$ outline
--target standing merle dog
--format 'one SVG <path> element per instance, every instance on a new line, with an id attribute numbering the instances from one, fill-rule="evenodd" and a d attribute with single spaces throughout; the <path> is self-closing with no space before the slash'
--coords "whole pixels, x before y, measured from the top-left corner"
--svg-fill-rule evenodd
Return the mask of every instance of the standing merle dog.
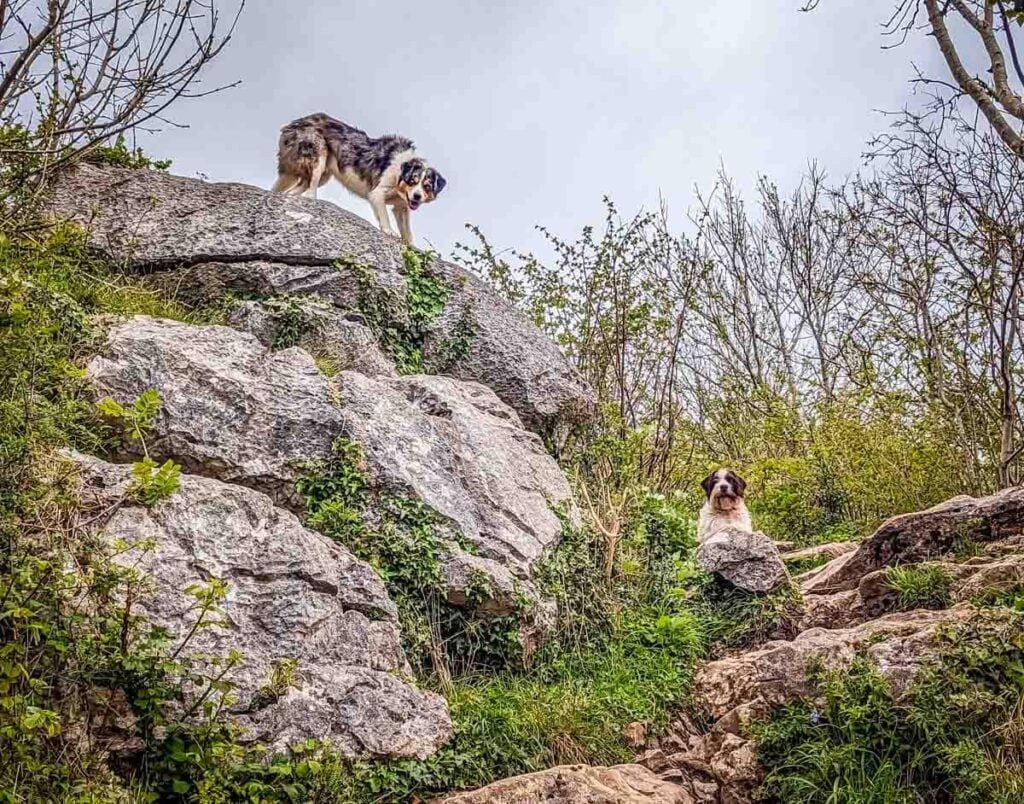
<path id="1" fill-rule="evenodd" d="M 382 232 L 394 234 L 386 206 L 391 205 L 403 242 L 413 244 L 408 215 L 421 205 L 433 201 L 446 185 L 446 180 L 423 160 L 415 155 L 413 141 L 395 134 L 372 138 L 363 131 L 319 112 L 296 120 L 282 128 L 278 153 L 278 178 L 272 190 L 289 193 L 312 192 L 315 199 L 318 188 L 334 177 L 349 190 L 370 202 Z"/>

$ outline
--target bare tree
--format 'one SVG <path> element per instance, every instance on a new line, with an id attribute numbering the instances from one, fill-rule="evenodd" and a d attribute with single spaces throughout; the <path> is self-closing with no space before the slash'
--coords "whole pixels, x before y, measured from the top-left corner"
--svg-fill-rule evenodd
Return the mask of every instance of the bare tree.
<path id="1" fill-rule="evenodd" d="M 5 200 L 5 215 L 43 188 L 52 173 L 93 148 L 133 129 L 167 123 L 167 108 L 182 98 L 206 96 L 225 87 L 200 87 L 200 73 L 216 58 L 230 39 L 245 0 L 239 0 L 225 24 L 216 0 L 0 0 L 0 123 L 4 136 L 0 143 L 0 190 Z M 17 189 L 18 203 L 10 201 Z"/>
<path id="2" fill-rule="evenodd" d="M 992 471 L 1000 488 L 1024 480 L 1020 460 L 1024 445 L 1020 390 L 1024 375 L 1024 341 L 1021 330 L 1021 300 L 1024 266 L 1024 164 L 1007 151 L 1000 137 L 978 130 L 977 124 L 954 115 L 943 118 L 907 116 L 900 126 L 882 140 L 886 163 L 879 176 L 858 180 L 863 241 L 877 256 L 874 271 L 861 279 L 878 304 L 878 320 L 899 343 L 887 351 L 876 351 L 876 359 L 888 357 L 900 362 L 894 372 L 924 403 L 940 407 L 963 451 L 968 486 L 978 487 L 978 474 Z"/>
<path id="3" fill-rule="evenodd" d="M 953 82 L 924 76 L 917 78 L 919 82 L 952 90 L 953 96 L 945 94 L 944 101 L 966 96 L 970 98 L 1006 146 L 1019 157 L 1024 157 L 1024 75 L 1017 37 L 1019 28 L 1024 22 L 1024 0 L 897 0 L 893 13 L 884 23 L 885 34 L 897 45 L 903 43 L 911 32 L 923 27 L 935 40 L 946 64 Z M 973 69 L 970 65 L 975 56 L 982 60 L 983 70 Z M 810 0 L 802 10 L 811 11 L 820 4 L 820 0 Z"/>

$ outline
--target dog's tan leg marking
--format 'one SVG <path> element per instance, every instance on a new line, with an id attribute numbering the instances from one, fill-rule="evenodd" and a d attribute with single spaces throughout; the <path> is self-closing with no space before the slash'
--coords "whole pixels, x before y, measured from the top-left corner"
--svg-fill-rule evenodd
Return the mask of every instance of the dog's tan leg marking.
<path id="1" fill-rule="evenodd" d="M 408 208 L 400 204 L 396 204 L 392 208 L 400 235 L 403 241 L 406 245 L 413 245 L 413 239 L 410 224 L 410 212 Z"/>
<path id="2" fill-rule="evenodd" d="M 327 161 L 326 155 L 322 155 L 318 160 L 312 171 L 308 189 L 307 190 L 315 201 L 318 196 L 318 189 L 321 185 L 321 180 L 326 169 Z"/>
<path id="3" fill-rule="evenodd" d="M 386 190 L 379 187 L 372 190 L 367 199 L 372 207 L 378 222 L 380 229 L 386 234 L 394 236 L 394 232 L 388 215 L 386 203 Z"/>
<path id="4" fill-rule="evenodd" d="M 272 188 L 272 192 L 290 193 L 295 192 L 302 182 L 302 178 L 286 174 L 280 174 Z"/>

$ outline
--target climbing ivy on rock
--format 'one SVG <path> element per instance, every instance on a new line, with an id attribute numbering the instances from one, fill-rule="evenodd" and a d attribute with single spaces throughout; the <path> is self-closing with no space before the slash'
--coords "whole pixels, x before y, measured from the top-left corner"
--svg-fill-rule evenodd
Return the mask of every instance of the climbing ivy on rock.
<path id="1" fill-rule="evenodd" d="M 442 561 L 453 542 L 470 553 L 473 545 L 445 532 L 439 516 L 422 502 L 377 486 L 371 480 L 362 447 L 344 437 L 336 439 L 329 458 L 304 465 L 295 486 L 306 502 L 306 524 L 342 544 L 376 569 L 399 611 L 404 646 L 410 659 L 424 674 L 436 674 L 443 679 L 475 669 L 502 669 L 519 661 L 518 612 L 506 617 L 490 616 L 449 604 L 443 579 Z M 479 583 L 475 588 L 483 596 L 487 592 Z"/>
<path id="2" fill-rule="evenodd" d="M 339 260 L 335 267 L 355 272 L 359 280 L 360 291 L 358 307 L 367 324 L 375 334 L 382 348 L 394 361 L 400 374 L 424 373 L 424 345 L 433 323 L 443 312 L 451 296 L 452 289 L 431 264 L 437 255 L 405 248 L 402 253 L 402 271 L 405 287 L 404 295 L 378 285 L 373 268 L 350 259 Z M 475 330 L 471 308 L 467 308 L 442 350 L 441 362 L 450 364 L 466 353 Z"/>

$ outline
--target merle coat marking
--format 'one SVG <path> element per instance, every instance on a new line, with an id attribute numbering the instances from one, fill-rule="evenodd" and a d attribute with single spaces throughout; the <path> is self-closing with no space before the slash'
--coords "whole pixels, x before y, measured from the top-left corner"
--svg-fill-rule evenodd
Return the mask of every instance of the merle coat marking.
<path id="1" fill-rule="evenodd" d="M 278 152 L 278 178 L 272 190 L 287 193 L 312 193 L 315 199 L 318 189 L 333 177 L 351 191 L 371 204 L 380 227 L 386 234 L 394 234 L 386 206 L 391 206 L 402 240 L 412 245 L 409 215 L 421 205 L 434 200 L 447 183 L 443 176 L 415 154 L 413 141 L 396 134 L 373 138 L 361 130 L 319 112 L 294 121 L 282 128 Z"/>

